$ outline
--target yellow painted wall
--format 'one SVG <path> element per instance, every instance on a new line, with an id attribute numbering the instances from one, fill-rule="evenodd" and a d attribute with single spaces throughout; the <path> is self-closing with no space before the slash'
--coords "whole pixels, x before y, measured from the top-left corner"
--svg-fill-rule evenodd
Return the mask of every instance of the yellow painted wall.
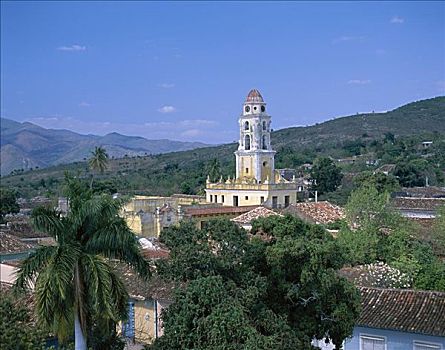
<path id="1" fill-rule="evenodd" d="M 274 190 L 274 185 L 269 186 L 271 190 L 242 190 L 243 185 L 239 185 L 240 188 L 235 189 L 231 191 L 230 189 L 223 189 L 225 190 L 207 188 L 206 190 L 208 197 L 217 195 L 218 199 L 218 203 L 229 206 L 234 206 L 233 197 L 238 196 L 238 206 L 265 205 L 271 208 L 272 204 L 272 197 L 277 196 L 277 203 L 280 207 L 284 207 L 285 201 L 285 196 L 289 196 L 289 204 L 293 204 L 297 202 L 297 193 L 296 189 L 291 189 L 287 190 L 283 189 L 279 190 L 278 189 Z M 220 197 L 224 194 L 224 202 L 223 204 Z M 264 202 L 261 201 L 261 197 L 264 197 Z M 249 187 L 249 184 L 244 187 Z"/>
<path id="2" fill-rule="evenodd" d="M 272 171 L 270 158 L 267 158 L 265 157 L 261 159 L 262 172 L 261 181 L 264 182 L 268 177 L 269 181 L 272 179 Z M 263 162 L 266 162 L 266 166 L 262 165 L 265 163 Z"/>
<path id="3" fill-rule="evenodd" d="M 139 301 L 139 300 L 135 302 L 134 311 L 135 309 L 135 339 L 140 342 L 147 343 L 151 343 L 155 338 L 155 321 L 154 301 Z"/>
<path id="4" fill-rule="evenodd" d="M 128 214 L 129 215 L 125 215 L 125 219 L 129 228 L 134 232 L 139 235 L 142 234 L 142 228 L 141 219 L 138 215 Z"/>
<path id="5" fill-rule="evenodd" d="M 241 173 L 240 171 L 241 178 L 245 177 L 249 178 L 253 178 L 255 177 L 253 164 L 253 157 L 249 156 L 242 156 L 241 159 Z M 248 171 L 245 170 L 249 169 L 248 170 Z"/>

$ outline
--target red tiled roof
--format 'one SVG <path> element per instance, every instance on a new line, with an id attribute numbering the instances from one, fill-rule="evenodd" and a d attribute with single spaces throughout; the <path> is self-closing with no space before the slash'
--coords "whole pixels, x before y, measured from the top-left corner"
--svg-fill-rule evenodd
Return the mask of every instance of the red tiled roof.
<path id="1" fill-rule="evenodd" d="M 193 208 L 186 208 L 185 211 L 186 215 L 191 217 L 196 216 L 207 215 L 230 214 L 241 214 L 249 211 L 259 206 L 240 206 L 236 207 L 230 206 L 219 206 L 221 207 Z"/>
<path id="2" fill-rule="evenodd" d="M 410 196 L 415 197 L 432 198 L 435 197 L 437 198 L 445 196 L 445 187 L 429 186 L 427 187 L 422 187 L 402 188 L 402 191 L 407 193 L 409 197 Z"/>
<path id="3" fill-rule="evenodd" d="M 34 247 L 30 245 L 21 241 L 21 240 L 16 237 L 6 233 L 2 232 L 0 232 L 0 253 L 12 253 L 23 252 L 29 250 L 33 248 Z"/>
<path id="4" fill-rule="evenodd" d="M 248 224 L 255 219 L 257 219 L 261 217 L 266 217 L 276 215 L 283 216 L 271 210 L 264 207 L 258 207 L 256 208 L 251 210 L 245 213 L 240 215 L 235 218 L 234 218 L 230 220 L 239 224 Z"/>
<path id="5" fill-rule="evenodd" d="M 263 98 L 260 92 L 256 89 L 252 89 L 248 94 L 246 100 L 246 102 L 264 102 Z"/>
<path id="6" fill-rule="evenodd" d="M 445 205 L 445 198 L 426 198 L 404 197 L 396 197 L 398 198 L 393 198 L 391 202 L 394 207 L 400 209 L 409 209 L 430 210 L 437 210 L 440 206 Z"/>
<path id="7" fill-rule="evenodd" d="M 436 336 L 445 336 L 445 292 L 377 288 L 359 287 L 362 298 L 362 311 L 356 325 L 365 327 L 385 329 Z"/>
<path id="8" fill-rule="evenodd" d="M 319 202 L 304 202 L 300 203 L 292 204 L 287 208 L 283 211 L 291 214 L 295 214 L 305 219 L 315 223 L 323 224 L 327 224 L 344 218 L 345 216 L 344 212 L 342 208 L 332 204 L 327 201 L 323 201 Z"/>

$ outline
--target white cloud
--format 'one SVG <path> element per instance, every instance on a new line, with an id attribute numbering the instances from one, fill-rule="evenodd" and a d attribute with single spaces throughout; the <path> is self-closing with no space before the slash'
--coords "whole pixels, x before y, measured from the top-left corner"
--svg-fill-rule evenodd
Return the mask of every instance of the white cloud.
<path id="1" fill-rule="evenodd" d="M 71 52 L 80 51 L 86 51 L 86 46 L 79 45 L 77 44 L 72 44 L 74 45 L 66 46 L 61 46 L 57 48 L 57 50 L 62 51 L 67 51 Z"/>
<path id="2" fill-rule="evenodd" d="M 170 113 L 176 112 L 177 110 L 174 106 L 166 105 L 158 109 L 158 112 L 165 114 Z"/>
<path id="3" fill-rule="evenodd" d="M 363 36 L 343 36 L 335 38 L 332 40 L 332 44 L 338 44 L 344 42 L 361 41 L 362 41 L 366 38 Z"/>
<path id="4" fill-rule="evenodd" d="M 161 86 L 159 87 L 166 89 L 174 88 L 175 86 L 175 84 L 173 83 L 163 83 L 158 85 Z"/>
<path id="5" fill-rule="evenodd" d="M 91 105 L 90 103 L 83 101 L 79 103 L 79 106 L 82 107 L 90 107 Z"/>
<path id="6" fill-rule="evenodd" d="M 202 134 L 202 131 L 198 129 L 188 129 L 190 130 L 186 130 L 181 133 L 180 136 L 184 138 L 195 138 Z"/>
<path id="7" fill-rule="evenodd" d="M 392 17 L 390 21 L 390 23 L 395 24 L 403 24 L 404 22 L 404 18 L 401 17 L 396 15 L 397 16 Z"/>
<path id="8" fill-rule="evenodd" d="M 363 85 L 370 84 L 371 82 L 371 80 L 364 80 L 356 79 L 352 79 L 347 82 L 348 84 L 357 85 Z"/>

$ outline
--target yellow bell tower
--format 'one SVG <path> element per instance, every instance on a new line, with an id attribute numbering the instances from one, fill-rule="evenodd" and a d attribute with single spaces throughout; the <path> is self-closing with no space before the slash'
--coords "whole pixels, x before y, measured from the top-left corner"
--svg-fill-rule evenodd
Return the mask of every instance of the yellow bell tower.
<path id="1" fill-rule="evenodd" d="M 271 150 L 270 137 L 270 130 L 271 118 L 266 112 L 266 104 L 258 90 L 252 89 L 249 93 L 243 105 L 243 112 L 239 119 L 240 136 L 238 149 L 235 153 L 236 159 L 236 179 L 255 179 L 258 184 L 264 183 L 266 180 L 272 183 L 274 182 L 274 159 L 275 151 Z"/>
<path id="2" fill-rule="evenodd" d="M 235 152 L 236 162 L 236 174 L 234 178 L 221 179 L 215 183 L 211 183 L 209 177 L 206 184 L 206 201 L 210 203 L 219 203 L 226 206 L 241 206 L 262 205 L 274 208 L 284 207 L 297 202 L 297 185 L 296 180 L 289 181 L 285 179 L 275 170 L 274 157 L 276 152 L 271 149 L 271 118 L 266 112 L 266 104 L 258 90 L 254 89 L 249 92 L 243 106 L 243 111 L 238 121 L 239 125 L 239 146 Z"/>

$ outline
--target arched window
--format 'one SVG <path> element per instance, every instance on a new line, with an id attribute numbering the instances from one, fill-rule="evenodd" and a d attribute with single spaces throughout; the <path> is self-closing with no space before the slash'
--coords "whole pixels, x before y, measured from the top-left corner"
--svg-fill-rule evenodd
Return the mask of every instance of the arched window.
<path id="1" fill-rule="evenodd" d="M 247 135 L 245 137 L 245 150 L 250 150 L 250 137 L 251 136 Z"/>
<path id="2" fill-rule="evenodd" d="M 267 129 L 266 121 L 263 121 L 262 126 L 263 130 L 266 131 Z"/>
<path id="3" fill-rule="evenodd" d="M 263 135 L 262 138 L 262 148 L 263 150 L 267 150 L 267 140 L 266 135 Z"/>
<path id="4" fill-rule="evenodd" d="M 247 120 L 244 124 L 244 130 L 249 130 L 249 123 Z"/>

